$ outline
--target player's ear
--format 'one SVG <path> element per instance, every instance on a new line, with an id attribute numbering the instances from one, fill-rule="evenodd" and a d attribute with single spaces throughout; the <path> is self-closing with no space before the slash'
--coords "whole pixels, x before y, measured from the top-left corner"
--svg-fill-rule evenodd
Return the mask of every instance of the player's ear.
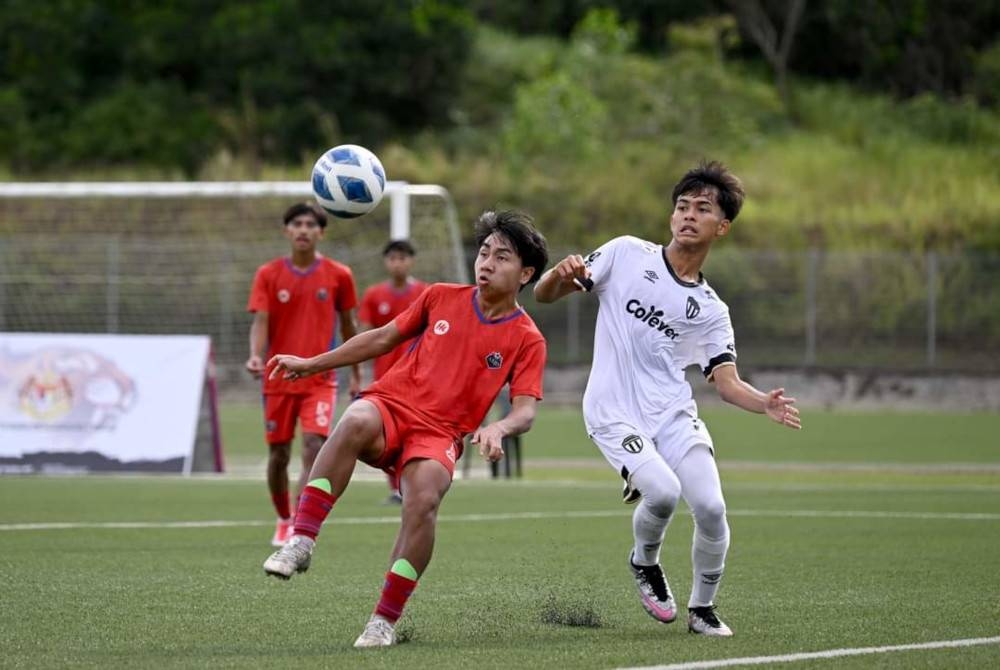
<path id="1" fill-rule="evenodd" d="M 522 267 L 520 280 L 520 284 L 522 287 L 528 284 L 533 275 L 534 275 L 535 269 L 533 266 L 526 266 Z"/>
<path id="2" fill-rule="evenodd" d="M 731 221 L 728 219 L 722 219 L 717 226 L 716 236 L 721 237 L 725 236 L 729 231 L 731 227 Z"/>

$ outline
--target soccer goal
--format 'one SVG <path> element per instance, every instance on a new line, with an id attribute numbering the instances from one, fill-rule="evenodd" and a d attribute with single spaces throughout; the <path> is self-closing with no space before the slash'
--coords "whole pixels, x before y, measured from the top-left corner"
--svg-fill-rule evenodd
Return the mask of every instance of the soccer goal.
<path id="1" fill-rule="evenodd" d="M 244 310 L 255 268 L 271 258 L 288 252 L 281 230 L 281 215 L 290 204 L 312 198 L 309 182 L 206 182 L 0 183 L 0 332 L 151 334 L 203 334 L 211 337 L 221 386 L 241 381 L 249 319 Z M 468 274 L 455 206 L 444 186 L 388 182 L 385 200 L 369 215 L 348 221 L 331 217 L 319 251 L 352 267 L 359 291 L 384 278 L 381 250 L 387 240 L 409 238 L 418 250 L 414 274 L 426 281 L 468 282 Z"/>
<path id="2" fill-rule="evenodd" d="M 57 456 L 0 452 L 0 471 L 152 469 L 190 472 L 222 469 L 215 390 L 253 397 L 260 391 L 244 371 L 250 318 L 244 309 L 256 267 L 289 251 L 282 230 L 282 214 L 293 203 L 311 199 L 309 182 L 246 182 L 0 183 L 0 394 L 16 417 L 0 417 L 0 430 L 25 432 L 34 423 L 67 437 L 78 424 L 81 437 Z M 381 251 L 388 239 L 410 239 L 418 250 L 414 274 L 426 281 L 468 282 L 468 275 L 455 207 L 449 192 L 441 186 L 388 182 L 385 201 L 367 216 L 350 220 L 330 218 L 319 251 L 352 267 L 360 294 L 366 286 L 385 279 Z M 167 397 L 203 399 L 185 410 L 195 442 L 185 457 L 167 453 L 154 464 L 137 462 L 135 454 L 118 454 L 101 442 L 113 431 L 123 432 L 140 407 L 167 383 L 168 373 L 143 381 L 133 374 L 138 361 L 152 359 L 162 372 L 178 373 L 180 359 L 162 360 L 178 336 L 198 336 L 207 344 L 203 358 L 187 367 L 205 370 L 205 388 L 198 390 L 194 381 L 167 393 Z M 119 370 L 116 363 L 134 349 L 137 353 Z M 147 422 L 146 429 L 166 433 Z M 166 443 L 188 442 L 171 437 Z"/>

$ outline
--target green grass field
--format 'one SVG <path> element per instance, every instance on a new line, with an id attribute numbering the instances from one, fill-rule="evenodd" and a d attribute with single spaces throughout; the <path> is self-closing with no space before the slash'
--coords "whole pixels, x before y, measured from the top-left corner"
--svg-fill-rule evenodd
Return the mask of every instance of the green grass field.
<path id="1" fill-rule="evenodd" d="M 0 667 L 425 668 L 613 668 L 1000 637 L 1000 417 L 988 415 L 844 414 L 805 412 L 802 433 L 779 429 L 761 418 L 719 409 L 703 413 L 716 439 L 734 536 L 718 610 L 737 635 L 726 641 L 689 636 L 682 621 L 664 627 L 647 617 L 638 602 L 627 566 L 631 510 L 620 503 L 618 480 L 586 440 L 576 411 L 547 409 L 525 441 L 524 480 L 457 480 L 441 511 L 436 554 L 399 627 L 406 642 L 393 649 L 359 652 L 350 647 L 377 599 L 399 512 L 380 504 L 386 490 L 376 478 L 354 483 L 327 522 L 311 570 L 287 583 L 265 578 L 259 566 L 268 553 L 273 520 L 262 477 L 5 477 L 0 480 L 0 572 L 3 582 Z M 914 650 L 793 662 L 784 667 L 954 668 L 1000 666 L 1000 643 Z M 258 407 L 226 406 L 223 413 L 228 464 L 249 474 L 263 462 Z M 662 560 L 682 605 L 689 594 L 691 520 L 681 512 L 669 530 Z M 548 623 L 571 614 L 586 614 L 590 627 Z"/>

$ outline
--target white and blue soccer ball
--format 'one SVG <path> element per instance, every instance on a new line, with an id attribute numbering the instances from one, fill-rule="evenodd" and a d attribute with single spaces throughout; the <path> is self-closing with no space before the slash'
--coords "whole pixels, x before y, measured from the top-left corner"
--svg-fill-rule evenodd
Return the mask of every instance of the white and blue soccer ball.
<path id="1" fill-rule="evenodd" d="M 383 197 L 386 181 L 385 171 L 379 159 L 370 150 L 357 145 L 345 144 L 329 149 L 316 162 L 313 168 L 311 179 L 313 193 L 319 205 L 328 213 L 338 218 L 356 218 L 373 210 Z"/>

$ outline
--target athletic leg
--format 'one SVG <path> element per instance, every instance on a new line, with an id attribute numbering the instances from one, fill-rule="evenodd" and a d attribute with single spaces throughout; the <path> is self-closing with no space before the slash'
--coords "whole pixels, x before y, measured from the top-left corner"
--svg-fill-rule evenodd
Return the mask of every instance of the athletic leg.
<path id="1" fill-rule="evenodd" d="M 730 539 L 725 503 L 718 471 L 713 455 L 706 445 L 698 445 L 689 450 L 679 463 L 675 471 L 682 486 L 682 494 L 694 517 L 695 527 L 692 545 L 692 561 L 693 573 L 692 590 L 689 602 L 689 628 L 694 632 L 719 636 L 732 635 L 732 631 L 714 614 L 714 600 L 720 586 Z"/>

